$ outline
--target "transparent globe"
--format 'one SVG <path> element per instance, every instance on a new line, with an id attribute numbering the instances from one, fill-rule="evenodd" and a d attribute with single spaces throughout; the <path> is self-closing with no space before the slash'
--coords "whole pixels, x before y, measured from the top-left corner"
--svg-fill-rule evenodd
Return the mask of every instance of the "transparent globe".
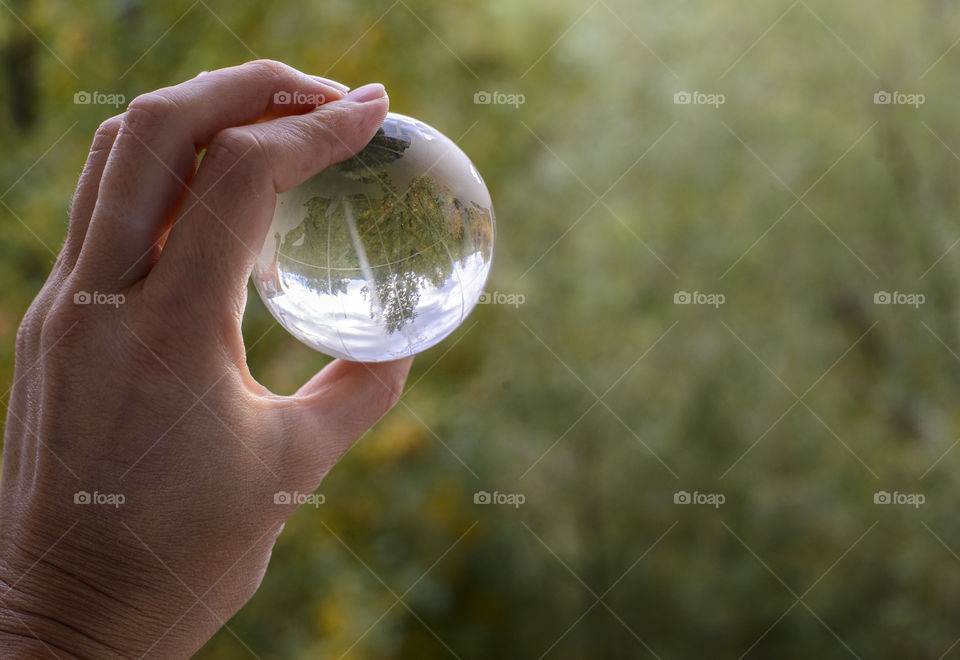
<path id="1" fill-rule="evenodd" d="M 392 112 L 368 145 L 354 157 L 330 168 L 278 197 L 273 222 L 251 277 L 267 308 L 284 328 L 304 343 L 328 355 L 356 361 L 384 361 L 408 356 L 436 345 L 462 323 L 481 296 L 491 265 L 494 237 L 494 215 L 488 190 L 472 162 L 452 141 L 424 122 Z"/>

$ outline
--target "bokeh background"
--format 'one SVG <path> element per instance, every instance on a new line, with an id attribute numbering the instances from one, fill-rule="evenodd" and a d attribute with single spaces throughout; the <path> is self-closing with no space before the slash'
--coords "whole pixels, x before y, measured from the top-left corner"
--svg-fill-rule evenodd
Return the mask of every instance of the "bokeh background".
<path id="1" fill-rule="evenodd" d="M 480 306 L 451 338 L 418 357 L 402 402 L 345 456 L 321 487 L 324 504 L 299 510 L 285 528 L 260 591 L 199 653 L 199 658 L 644 658 L 960 657 L 960 520 L 958 516 L 960 341 L 956 286 L 960 278 L 959 7 L 943 0 L 879 4 L 874 2 L 623 0 L 409 0 L 92 2 L 2 0 L 0 8 L 0 140 L 0 372 L 12 383 L 14 331 L 64 240 L 70 196 L 96 125 L 118 111 L 106 104 L 75 104 L 76 92 L 135 95 L 220 67 L 266 57 L 355 86 L 377 80 L 388 86 L 393 110 L 423 119 L 458 141 L 487 179 L 497 212 L 499 243 L 489 287 L 494 303 Z M 327 361 L 279 329 L 252 291 L 244 322 L 252 373 L 272 390 L 289 394 Z M 522 505 L 474 503 L 480 491 L 523 497 Z M 718 103 L 674 103 L 684 90 Z M 480 92 L 519 103 L 475 103 Z"/>

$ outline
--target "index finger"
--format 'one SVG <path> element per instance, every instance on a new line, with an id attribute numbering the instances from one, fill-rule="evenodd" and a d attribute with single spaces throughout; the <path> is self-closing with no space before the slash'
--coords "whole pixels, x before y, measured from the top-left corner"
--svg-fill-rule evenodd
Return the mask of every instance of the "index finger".
<path id="1" fill-rule="evenodd" d="M 88 286 L 101 286 L 106 290 L 119 290 L 144 276 L 159 255 L 159 241 L 169 227 L 180 205 L 202 203 L 185 195 L 196 167 L 197 153 L 222 129 L 253 123 L 261 119 L 307 112 L 326 102 L 342 98 L 342 92 L 331 81 L 315 78 L 281 63 L 263 60 L 205 73 L 181 84 L 142 95 L 131 101 L 103 173 L 99 194 L 75 269 Z"/>

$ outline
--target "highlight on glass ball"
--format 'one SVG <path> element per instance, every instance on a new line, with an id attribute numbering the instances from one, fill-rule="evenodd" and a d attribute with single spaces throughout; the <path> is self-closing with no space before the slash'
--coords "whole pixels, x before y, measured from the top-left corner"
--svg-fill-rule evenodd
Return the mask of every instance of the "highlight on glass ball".
<path id="1" fill-rule="evenodd" d="M 369 144 L 353 158 L 328 168 L 290 191 L 278 195 L 274 219 L 251 277 L 267 308 L 284 328 L 304 343 L 325 354 L 354 361 L 388 361 L 421 352 L 440 342 L 461 324 L 481 297 L 492 262 L 495 220 L 489 193 L 473 163 L 450 139 L 421 121 L 391 112 Z"/>

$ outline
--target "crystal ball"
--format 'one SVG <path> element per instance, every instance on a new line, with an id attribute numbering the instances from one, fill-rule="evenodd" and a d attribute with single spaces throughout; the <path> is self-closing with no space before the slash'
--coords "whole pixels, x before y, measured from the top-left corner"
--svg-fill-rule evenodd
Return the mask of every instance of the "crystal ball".
<path id="1" fill-rule="evenodd" d="M 328 355 L 355 361 L 385 361 L 412 355 L 436 345 L 462 323 L 480 298 L 491 266 L 495 223 L 490 195 L 476 167 L 452 141 L 426 123 L 392 112 L 366 147 L 351 159 L 330 167 L 295 188 L 278 195 L 273 221 L 251 276 L 266 307 L 286 330 L 309 346 Z"/>

